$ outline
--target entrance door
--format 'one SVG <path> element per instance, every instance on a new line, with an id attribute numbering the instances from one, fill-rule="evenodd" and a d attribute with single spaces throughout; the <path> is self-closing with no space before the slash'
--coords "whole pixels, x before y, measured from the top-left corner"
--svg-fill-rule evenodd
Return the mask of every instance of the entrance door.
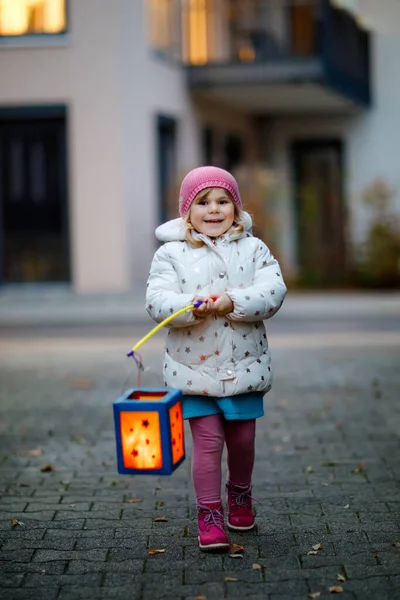
<path id="1" fill-rule="evenodd" d="M 345 278 L 346 255 L 345 242 L 345 211 L 343 193 L 342 143 L 336 139 L 332 141 L 308 141 L 294 143 L 292 149 L 295 177 L 295 188 L 297 223 L 298 253 L 303 283 L 316 284 L 333 284 L 343 282 Z"/>
<path id="2" fill-rule="evenodd" d="M 177 216 L 176 187 L 177 183 L 176 178 L 177 175 L 176 170 L 176 120 L 170 117 L 159 115 L 157 121 L 158 166 L 159 178 L 159 221 L 162 223 Z"/>
<path id="3" fill-rule="evenodd" d="M 13 283 L 66 282 L 70 277 L 69 269 L 66 191 L 65 118 L 40 118 L 2 117 L 0 113 L 0 283 Z"/>

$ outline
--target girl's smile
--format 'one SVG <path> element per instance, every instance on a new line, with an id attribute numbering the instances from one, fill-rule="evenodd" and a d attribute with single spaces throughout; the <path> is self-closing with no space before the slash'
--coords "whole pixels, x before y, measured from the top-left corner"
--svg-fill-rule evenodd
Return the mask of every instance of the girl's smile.
<path id="1" fill-rule="evenodd" d="M 207 195 L 196 199 L 193 203 L 190 210 L 190 221 L 195 230 L 210 237 L 219 237 L 228 231 L 233 224 L 235 213 L 235 207 L 227 192 L 223 189 L 219 188 L 213 188 Z"/>

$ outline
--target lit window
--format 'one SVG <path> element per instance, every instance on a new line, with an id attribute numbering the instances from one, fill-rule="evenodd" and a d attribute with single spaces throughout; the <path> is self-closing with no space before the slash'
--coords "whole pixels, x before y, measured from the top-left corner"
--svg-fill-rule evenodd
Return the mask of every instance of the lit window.
<path id="1" fill-rule="evenodd" d="M 180 59 L 180 28 L 179 24 L 180 4 L 180 0 L 147 0 L 148 18 L 148 34 L 150 45 L 162 54 L 168 55 L 176 59 Z"/>
<path id="2" fill-rule="evenodd" d="M 206 63 L 208 58 L 208 43 L 207 36 L 208 32 L 207 23 L 207 0 L 189 0 L 187 8 L 188 13 L 184 16 L 186 28 L 188 35 L 188 39 L 185 50 L 185 58 L 188 63 L 200 65 Z"/>
<path id="3" fill-rule="evenodd" d="M 0 0 L 0 36 L 18 36 L 36 34 L 56 34 L 65 32 L 66 28 L 66 0 Z"/>

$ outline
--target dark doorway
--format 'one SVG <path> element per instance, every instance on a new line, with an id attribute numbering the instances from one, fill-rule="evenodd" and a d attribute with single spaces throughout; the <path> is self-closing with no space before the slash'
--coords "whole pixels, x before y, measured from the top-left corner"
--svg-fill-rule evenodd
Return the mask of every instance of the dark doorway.
<path id="1" fill-rule="evenodd" d="M 215 151 L 215 137 L 213 129 L 210 127 L 204 127 L 202 133 L 202 141 L 203 157 L 203 161 L 204 165 L 214 165 L 215 163 L 214 155 Z"/>
<path id="2" fill-rule="evenodd" d="M 298 253 L 302 279 L 305 284 L 318 285 L 334 285 L 344 282 L 346 276 L 345 219 L 345 210 L 343 192 L 343 146 L 340 140 L 328 140 L 326 141 L 300 141 L 292 144 L 292 151 L 295 179 L 295 203 L 297 222 Z"/>
<path id="3" fill-rule="evenodd" d="M 233 171 L 242 164 L 244 151 L 243 148 L 243 141 L 241 137 L 237 135 L 231 133 L 227 135 L 225 141 L 225 163 L 224 167 L 229 171 Z"/>
<path id="4" fill-rule="evenodd" d="M 0 111 L 0 283 L 21 283 L 68 282 L 70 277 L 68 234 L 66 144 L 66 124 L 65 111 L 61 108 L 56 115 L 46 116 L 46 110 L 41 111 L 40 116 L 34 116 L 34 111 Z"/>
<path id="5" fill-rule="evenodd" d="M 159 198 L 159 222 L 163 223 L 167 220 L 176 217 L 178 203 L 176 194 L 177 178 L 176 166 L 177 162 L 176 151 L 176 139 L 177 131 L 176 120 L 170 117 L 162 116 L 157 116 L 157 130 L 159 186 L 158 192 Z"/>

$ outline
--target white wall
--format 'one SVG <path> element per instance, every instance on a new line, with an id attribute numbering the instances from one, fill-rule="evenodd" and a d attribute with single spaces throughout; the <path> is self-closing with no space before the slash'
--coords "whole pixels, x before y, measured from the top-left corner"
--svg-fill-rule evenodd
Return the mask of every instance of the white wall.
<path id="1" fill-rule="evenodd" d="M 121 68 L 119 72 L 121 95 L 120 125 L 123 137 L 122 153 L 123 183 L 123 190 L 126 215 L 125 227 L 128 240 L 128 265 L 130 286 L 144 288 L 153 254 L 157 246 L 154 230 L 158 224 L 158 169 L 156 140 L 156 116 L 160 114 L 176 118 L 178 123 L 177 147 L 178 155 L 177 171 L 181 173 L 189 170 L 198 164 L 200 152 L 196 119 L 188 98 L 183 69 L 164 58 L 157 57 L 148 45 L 145 3 L 128 0 L 117 0 L 120 7 L 118 28 L 119 34 L 119 61 Z"/>
<path id="2" fill-rule="evenodd" d="M 63 45 L 58 47 L 36 40 L 28 47 L 23 39 L 20 46 L 0 46 L 0 106 L 45 105 L 55 103 L 68 105 L 69 210 L 70 220 L 72 273 L 74 286 L 77 291 L 87 291 L 107 289 L 120 290 L 125 288 L 128 277 L 125 255 L 126 251 L 122 197 L 122 158 L 121 135 L 116 108 L 118 89 L 116 84 L 117 66 L 116 44 L 118 37 L 117 19 L 107 0 L 71 0 L 69 4 L 70 30 Z"/>
<path id="3" fill-rule="evenodd" d="M 400 38 L 375 34 L 372 51 L 373 99 L 373 107 L 367 110 L 360 110 L 358 115 L 345 117 L 331 116 L 325 118 L 297 117 L 275 119 L 269 129 L 265 141 L 265 150 L 271 158 L 271 165 L 277 172 L 280 179 L 282 199 L 281 216 L 284 227 L 282 246 L 282 255 L 288 270 L 295 273 L 298 267 L 296 252 L 296 233 L 294 219 L 294 190 L 288 152 L 291 142 L 297 139 L 314 139 L 330 137 L 337 137 L 342 139 L 345 145 L 345 172 L 344 187 L 348 209 L 348 233 L 350 241 L 356 241 L 362 237 L 368 222 L 369 214 L 362 202 L 362 194 L 365 189 L 376 177 L 383 177 L 397 193 L 395 207 L 400 218 L 400 170 L 397 133 L 400 133 L 400 67 L 398 63 L 398 57 L 400 53 Z"/>
<path id="4" fill-rule="evenodd" d="M 0 45 L 0 81 L 8 84 L 0 86 L 0 106 L 65 104 L 68 108 L 70 248 L 71 252 L 73 287 L 77 292 L 123 291 L 144 283 L 156 243 L 154 232 L 158 212 L 156 138 L 156 115 L 160 113 L 176 117 L 178 124 L 178 168 L 181 173 L 195 166 L 199 159 L 196 118 L 190 107 L 182 68 L 154 56 L 148 46 L 145 4 L 144 0 L 69 0 L 69 34 L 53 42 L 21 39 L 6 47 Z"/>
<path id="5" fill-rule="evenodd" d="M 354 233 L 356 237 L 362 235 L 366 222 L 366 215 L 361 202 L 361 195 L 364 189 L 377 177 L 383 177 L 396 192 L 395 205 L 400 217 L 400 168 L 399 147 L 400 125 L 400 35 L 374 34 L 373 39 L 372 65 L 373 69 L 373 108 L 353 121 L 352 125 L 347 137 L 348 141 L 349 161 L 349 191 L 352 202 Z"/>

